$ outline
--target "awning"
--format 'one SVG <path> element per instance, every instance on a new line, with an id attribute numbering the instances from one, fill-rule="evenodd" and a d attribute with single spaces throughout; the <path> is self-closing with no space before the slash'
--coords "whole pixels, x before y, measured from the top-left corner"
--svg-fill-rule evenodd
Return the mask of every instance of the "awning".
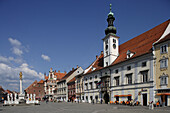
<path id="1" fill-rule="evenodd" d="M 165 95 L 170 95 L 170 93 L 157 93 L 156 95 L 158 96 Z"/>
<path id="2" fill-rule="evenodd" d="M 114 95 L 114 97 L 124 97 L 133 96 L 130 94 L 126 95 Z"/>

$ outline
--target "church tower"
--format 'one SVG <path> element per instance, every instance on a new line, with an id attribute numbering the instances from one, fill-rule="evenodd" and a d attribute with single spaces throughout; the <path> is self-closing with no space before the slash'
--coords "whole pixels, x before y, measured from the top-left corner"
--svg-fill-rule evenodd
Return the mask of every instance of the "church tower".
<path id="1" fill-rule="evenodd" d="M 115 60 L 118 56 L 119 54 L 119 50 L 118 46 L 119 42 L 117 41 L 119 41 L 119 37 L 117 36 L 116 35 L 116 29 L 113 24 L 113 23 L 115 19 L 114 15 L 111 10 L 111 3 L 110 6 L 110 13 L 108 14 L 107 23 L 108 21 L 108 26 L 105 30 L 105 34 L 106 34 L 105 38 L 103 38 L 103 43 L 104 59 L 104 67 L 111 65 Z"/>

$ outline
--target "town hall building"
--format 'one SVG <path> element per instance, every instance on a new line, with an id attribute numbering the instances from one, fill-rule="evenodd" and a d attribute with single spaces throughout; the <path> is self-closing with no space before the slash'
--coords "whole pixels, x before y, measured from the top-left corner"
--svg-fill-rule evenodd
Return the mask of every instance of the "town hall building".
<path id="1" fill-rule="evenodd" d="M 110 12 L 107 19 L 108 25 L 105 31 L 106 36 L 103 39 L 103 50 L 99 56 L 97 56 L 95 60 L 89 67 L 85 69 L 83 77 L 84 95 L 84 102 L 101 102 L 107 103 L 111 101 L 116 101 L 120 103 L 124 101 L 129 101 L 133 100 L 134 103 L 138 101 L 141 105 L 146 106 L 152 101 L 156 103 L 155 97 L 156 95 L 156 78 L 155 65 L 156 65 L 155 61 L 155 57 L 153 43 L 160 39 L 163 34 L 166 36 L 170 33 L 167 29 L 170 22 L 170 19 L 161 24 L 126 42 L 120 45 L 119 44 L 119 39 L 122 37 L 118 37 L 116 34 L 117 31 L 113 24 L 115 18 L 110 6 Z"/>

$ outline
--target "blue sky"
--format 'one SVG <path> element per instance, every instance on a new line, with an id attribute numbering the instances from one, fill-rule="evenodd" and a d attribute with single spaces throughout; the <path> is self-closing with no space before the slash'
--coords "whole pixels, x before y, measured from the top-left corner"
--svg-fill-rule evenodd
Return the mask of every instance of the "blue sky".
<path id="1" fill-rule="evenodd" d="M 109 12 L 109 4 L 112 3 L 112 8 L 115 18 L 114 24 L 117 29 L 117 37 L 118 35 L 120 44 L 125 42 L 160 24 L 169 19 L 170 15 L 169 10 L 170 0 L 0 0 L 0 84 L 6 89 L 19 91 L 19 71 L 23 71 L 24 83 L 24 88 L 28 87 L 34 80 L 39 80 L 43 78 L 43 74 L 48 72 L 51 66 L 55 70 L 63 72 L 65 71 L 69 72 L 72 67 L 80 66 L 84 69 L 90 65 L 95 60 L 95 56 L 100 54 L 103 49 L 102 40 L 105 36 L 104 30 L 107 28 L 107 16 Z"/>

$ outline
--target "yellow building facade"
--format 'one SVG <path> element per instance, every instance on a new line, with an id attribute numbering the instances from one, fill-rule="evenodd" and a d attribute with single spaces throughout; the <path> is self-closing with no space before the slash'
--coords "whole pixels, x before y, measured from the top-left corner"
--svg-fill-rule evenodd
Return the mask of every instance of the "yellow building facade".
<path id="1" fill-rule="evenodd" d="M 156 60 L 155 64 L 156 78 L 156 84 L 155 97 L 155 101 L 160 102 L 160 105 L 165 106 L 170 106 L 170 34 L 167 34 L 166 36 L 161 39 L 156 43 L 154 47 L 155 47 L 155 52 Z"/>

